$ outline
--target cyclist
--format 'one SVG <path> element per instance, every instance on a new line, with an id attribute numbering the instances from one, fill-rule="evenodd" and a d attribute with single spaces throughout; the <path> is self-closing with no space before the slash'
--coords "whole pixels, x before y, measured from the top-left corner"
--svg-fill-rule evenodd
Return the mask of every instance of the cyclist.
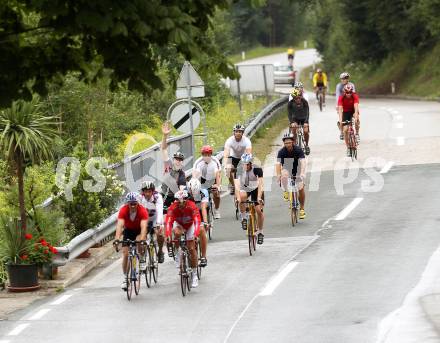
<path id="1" fill-rule="evenodd" d="M 338 103 L 339 123 L 346 121 L 351 121 L 354 116 L 356 128 L 356 138 L 358 141 L 359 137 L 358 130 L 360 126 L 359 113 L 359 99 L 358 95 L 354 91 L 354 87 L 349 83 L 344 86 L 344 94 L 338 97 Z M 347 156 L 350 157 L 350 153 L 348 137 L 348 129 L 346 124 L 342 124 L 344 125 L 339 125 L 341 132 L 345 138 L 345 142 L 347 147 Z"/>
<path id="2" fill-rule="evenodd" d="M 194 288 L 198 286 L 197 268 L 197 252 L 195 249 L 194 238 L 199 236 L 200 228 L 200 215 L 199 210 L 193 201 L 188 200 L 188 192 L 185 190 L 180 190 L 175 193 L 176 200 L 168 209 L 166 219 L 166 233 L 167 241 L 170 242 L 171 232 L 174 231 L 174 236 L 176 240 L 175 246 L 177 251 L 180 244 L 180 236 L 185 233 L 186 235 L 187 245 L 190 253 L 191 265 L 193 269 L 192 282 L 192 287 Z M 178 254 L 177 253 L 175 259 L 176 267 L 179 267 L 180 263 Z"/>
<path id="3" fill-rule="evenodd" d="M 238 123 L 233 126 L 233 135 L 226 140 L 224 148 L 223 161 L 225 161 L 225 172 L 229 179 L 229 184 L 230 194 L 233 195 L 234 193 L 234 175 L 241 157 L 244 153 L 251 154 L 252 152 L 252 145 L 250 139 L 244 135 L 245 127 L 241 124 Z"/>
<path id="4" fill-rule="evenodd" d="M 164 199 L 164 206 L 169 207 L 174 200 L 174 193 L 181 188 L 185 187 L 186 181 L 185 174 L 183 170 L 183 162 L 185 158 L 184 154 L 180 152 L 173 153 L 173 161 L 170 160 L 167 147 L 167 138 L 171 131 L 171 129 L 168 122 L 165 122 L 162 127 L 162 133 L 163 133 L 161 146 L 162 156 L 164 163 L 164 175 L 161 190 L 162 195 Z"/>
<path id="5" fill-rule="evenodd" d="M 277 157 L 277 161 L 275 166 L 275 170 L 278 182 L 283 191 L 283 196 L 286 201 L 288 200 L 288 181 L 289 177 L 293 178 L 298 186 L 299 200 L 300 204 L 299 219 L 305 219 L 306 215 L 304 207 L 305 203 L 305 193 L 304 184 L 306 168 L 306 162 L 304 153 L 301 148 L 300 148 L 294 144 L 295 138 L 292 133 L 286 133 L 282 138 L 284 145 L 284 147 L 278 151 Z"/>
<path id="6" fill-rule="evenodd" d="M 139 193 L 135 192 L 129 192 L 125 198 L 125 204 L 120 208 L 117 221 L 114 245 L 116 247 L 120 244 L 121 236 L 123 236 L 123 240 L 128 240 L 145 241 L 147 237 L 147 233 L 148 211 L 143 206 L 139 204 Z M 122 267 L 124 278 L 121 287 L 126 292 L 128 284 L 126 279 L 128 271 L 128 247 L 126 243 L 123 243 L 122 252 L 123 256 Z M 140 270 L 146 270 L 146 264 L 144 252 L 144 248 L 138 244 L 138 250 L 141 256 L 140 263 Z"/>
<path id="7" fill-rule="evenodd" d="M 321 68 L 318 68 L 316 72 L 313 77 L 313 85 L 315 92 L 317 101 L 318 99 L 318 93 L 320 89 L 322 89 L 323 97 L 323 103 L 325 106 L 325 97 L 327 85 L 327 77 L 326 73 L 323 72 Z"/>
<path id="8" fill-rule="evenodd" d="M 151 181 L 144 181 L 141 188 L 142 196 L 141 203 L 148 211 L 149 216 L 147 225 L 149 234 L 156 234 L 159 249 L 158 252 L 158 262 L 163 264 L 164 260 L 163 245 L 164 244 L 163 221 L 163 199 L 162 195 L 155 190 L 155 184 Z"/>
<path id="9" fill-rule="evenodd" d="M 207 242 L 206 227 L 208 224 L 208 215 L 209 199 L 209 195 L 207 190 L 201 188 L 201 184 L 199 180 L 193 177 L 188 184 L 189 195 L 189 199 L 193 201 L 198 207 L 204 224 L 200 228 L 201 233 L 200 237 L 201 247 L 201 253 L 200 266 L 204 268 L 207 264 L 206 251 L 207 253 Z"/>
<path id="10" fill-rule="evenodd" d="M 287 50 L 287 54 L 289 63 L 289 65 L 292 65 L 293 63 L 295 52 L 295 50 L 291 47 L 290 46 Z"/>
<path id="11" fill-rule="evenodd" d="M 241 156 L 242 167 L 237 172 L 235 180 L 235 193 L 239 206 L 243 231 L 247 230 L 248 220 L 247 214 L 245 214 L 245 205 L 241 202 L 245 202 L 251 196 L 251 201 L 255 203 L 255 207 L 257 214 L 257 243 L 262 245 L 264 240 L 263 227 L 264 222 L 263 203 L 264 196 L 263 189 L 263 169 L 252 164 L 253 157 L 252 154 L 246 153 Z"/>
<path id="12" fill-rule="evenodd" d="M 336 111 L 339 116 L 339 108 L 338 104 L 339 96 L 343 95 L 344 93 L 343 89 L 346 84 L 351 84 L 353 87 L 353 92 L 357 92 L 356 91 L 355 85 L 351 82 L 349 81 L 350 77 L 350 75 L 348 72 L 344 72 L 340 74 L 340 80 L 341 82 L 337 84 L 335 92 L 336 98 Z M 341 140 L 345 139 L 341 131 L 340 137 L 340 141 Z M 357 139 L 359 139 L 359 127 L 357 127 L 356 130 L 358 134 Z M 340 129 L 339 124 L 338 127 Z"/>
<path id="13" fill-rule="evenodd" d="M 201 148 L 201 152 L 202 156 L 195 161 L 193 168 L 193 177 L 201 180 L 202 188 L 212 191 L 214 203 L 214 219 L 220 219 L 220 213 L 219 209 L 220 203 L 220 196 L 219 187 L 221 183 L 221 165 L 218 159 L 212 156 L 213 150 L 211 146 L 207 145 Z"/>
<path id="14" fill-rule="evenodd" d="M 302 125 L 304 130 L 305 150 L 305 154 L 308 155 L 310 154 L 309 139 L 309 107 L 307 102 L 302 96 L 301 90 L 298 88 L 294 88 L 290 95 L 292 100 L 288 102 L 288 116 L 291 130 L 294 134 L 296 136 L 297 129 L 299 125 Z"/>

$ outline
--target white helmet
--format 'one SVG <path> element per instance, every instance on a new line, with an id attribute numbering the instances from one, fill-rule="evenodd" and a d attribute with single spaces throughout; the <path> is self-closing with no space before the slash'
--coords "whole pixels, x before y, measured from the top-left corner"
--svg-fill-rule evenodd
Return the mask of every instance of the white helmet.
<path id="1" fill-rule="evenodd" d="M 199 194 L 201 189 L 201 184 L 200 180 L 196 178 L 192 178 L 188 183 L 188 188 L 190 192 L 193 196 Z"/>
<path id="2" fill-rule="evenodd" d="M 188 192 L 185 190 L 181 190 L 177 191 L 174 195 L 175 199 L 180 200 L 178 201 L 182 201 L 188 198 Z"/>
<path id="3" fill-rule="evenodd" d="M 348 72 L 344 72 L 340 74 L 340 79 L 346 79 L 350 78 L 350 76 Z"/>

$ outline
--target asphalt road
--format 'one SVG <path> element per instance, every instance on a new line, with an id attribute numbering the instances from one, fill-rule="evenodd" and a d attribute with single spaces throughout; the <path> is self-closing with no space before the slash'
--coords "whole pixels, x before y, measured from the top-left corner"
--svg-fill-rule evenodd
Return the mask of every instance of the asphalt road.
<path id="1" fill-rule="evenodd" d="M 222 219 L 217 221 L 213 239 L 208 248 L 208 266 L 203 272 L 199 287 L 183 298 L 181 294 L 177 270 L 169 258 L 160 268 L 159 283 L 150 289 L 143 287 L 140 294 L 129 302 L 119 287 L 122 280 L 119 257 L 115 255 L 88 277 L 56 297 L 38 302 L 25 310 L 13 314 L 8 321 L 0 322 L 0 342 L 125 342 L 137 340 L 151 342 L 330 342 L 375 342 L 381 320 L 401 305 L 404 298 L 418 282 L 429 258 L 440 244 L 439 222 L 440 192 L 440 105 L 436 103 L 389 100 L 361 100 L 362 126 L 359 162 L 352 162 L 344 157 L 344 146 L 338 141 L 334 100 L 329 98 L 325 112 L 319 112 L 315 101 L 311 101 L 312 154 L 309 159 L 307 218 L 294 229 L 290 227 L 287 207 L 278 188 L 270 178 L 266 179 L 265 242 L 251 258 L 248 254 L 244 233 L 235 219 L 230 196 L 222 199 Z M 269 175 L 274 162 L 272 153 L 265 162 L 265 175 Z M 280 138 L 274 137 L 274 146 Z"/>

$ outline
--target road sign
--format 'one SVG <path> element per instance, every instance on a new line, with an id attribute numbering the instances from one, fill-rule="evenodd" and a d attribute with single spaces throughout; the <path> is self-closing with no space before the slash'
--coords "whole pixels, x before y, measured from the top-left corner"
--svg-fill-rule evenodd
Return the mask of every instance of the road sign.
<path id="1" fill-rule="evenodd" d="M 198 74 L 190 63 L 186 61 L 183 66 L 177 81 L 176 97 L 179 99 L 184 98 L 190 98 L 205 97 L 204 83 Z"/>
<path id="2" fill-rule="evenodd" d="M 191 127 L 188 103 L 180 103 L 172 109 L 171 116 L 170 114 L 170 119 L 175 129 L 184 133 L 191 133 Z M 193 131 L 197 128 L 200 123 L 200 112 L 196 106 L 192 105 L 191 108 L 191 112 L 193 124 Z"/>

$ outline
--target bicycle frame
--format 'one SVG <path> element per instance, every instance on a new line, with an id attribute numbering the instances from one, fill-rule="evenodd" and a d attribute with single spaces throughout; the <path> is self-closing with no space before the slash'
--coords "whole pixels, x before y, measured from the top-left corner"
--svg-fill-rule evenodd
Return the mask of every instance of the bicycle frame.
<path id="1" fill-rule="evenodd" d="M 353 118 L 349 121 L 345 121 L 341 123 L 343 124 L 347 124 L 348 126 L 348 133 L 347 131 L 349 145 L 348 146 L 352 160 L 357 159 L 357 146 L 358 144 L 355 135 L 355 131 L 354 126 L 355 128 L 354 118 Z"/>
<path id="2" fill-rule="evenodd" d="M 292 226 L 295 226 L 295 223 L 298 223 L 298 216 L 299 194 L 297 186 L 294 178 L 290 177 L 289 176 L 288 182 L 289 204 L 289 209 L 291 218 L 291 222 Z"/>
<path id="3" fill-rule="evenodd" d="M 252 201 L 247 200 L 247 201 L 241 203 L 245 204 L 246 208 L 245 210 L 248 215 L 249 221 L 248 220 L 247 231 L 248 242 L 249 252 L 250 256 L 252 256 L 252 251 L 256 251 L 256 228 L 257 218 L 256 214 L 255 203 Z"/>

